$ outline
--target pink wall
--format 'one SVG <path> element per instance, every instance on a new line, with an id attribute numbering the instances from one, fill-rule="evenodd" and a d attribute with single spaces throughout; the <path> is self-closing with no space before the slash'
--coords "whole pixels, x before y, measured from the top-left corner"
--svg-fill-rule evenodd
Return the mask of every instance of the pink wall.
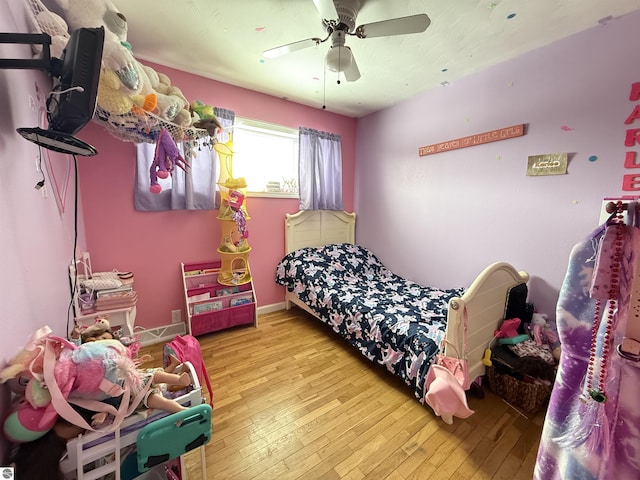
<path id="1" fill-rule="evenodd" d="M 359 120 L 357 133 L 356 208 L 358 212 L 357 241 L 372 248 L 391 268 L 422 283 L 446 287 L 468 285 L 483 268 L 494 261 L 507 261 L 531 274 L 530 298 L 539 310 L 553 316 L 571 248 L 597 226 L 602 198 L 621 194 L 625 154 L 625 131 L 633 126 L 623 124 L 638 102 L 629 101 L 631 83 L 640 82 L 637 47 L 640 42 L 639 11 L 476 74 Z M 420 147 L 521 123 L 527 123 L 526 136 L 420 157 L 417 152 Z M 569 153 L 568 175 L 536 177 L 526 176 L 527 156 L 561 152 Z"/>
<path id="2" fill-rule="evenodd" d="M 220 235 L 216 211 L 136 212 L 133 206 L 133 190 L 135 170 L 135 149 L 133 144 L 117 140 L 96 124 L 90 124 L 83 132 L 85 138 L 97 148 L 99 153 L 96 157 L 81 159 L 79 166 L 88 249 L 91 253 L 94 269 L 103 270 L 115 268 L 134 271 L 135 287 L 138 294 L 137 324 L 148 328 L 171 323 L 171 310 L 185 309 L 179 263 L 216 258 Z M 341 135 L 343 159 L 343 191 L 345 208 L 352 211 L 355 164 L 355 119 L 333 114 L 157 65 L 151 65 L 158 70 L 169 75 L 173 84 L 181 88 L 187 98 L 233 110 L 236 115 L 293 127 L 305 126 Z M 284 291 L 274 283 L 274 268 L 284 252 L 284 214 L 298 211 L 298 199 L 248 198 L 250 240 L 252 248 L 250 263 L 259 306 L 276 304 L 284 300 Z"/>

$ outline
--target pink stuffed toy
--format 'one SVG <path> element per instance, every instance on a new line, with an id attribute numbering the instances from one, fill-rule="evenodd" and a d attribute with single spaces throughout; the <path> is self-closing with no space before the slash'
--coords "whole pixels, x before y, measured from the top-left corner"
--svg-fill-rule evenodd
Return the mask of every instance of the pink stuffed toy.
<path id="1" fill-rule="evenodd" d="M 532 334 L 536 345 L 541 346 L 544 344 L 548 344 L 555 359 L 559 361 L 561 353 L 560 343 L 555 324 L 551 325 L 546 314 L 534 313 L 532 317 Z"/>
<path id="2" fill-rule="evenodd" d="M 189 165 L 181 155 L 175 143 L 165 128 L 162 128 L 157 138 L 154 159 L 150 168 L 150 192 L 158 194 L 162 191 L 162 187 L 158 183 L 157 178 L 167 179 L 172 172 L 176 165 L 185 172 Z"/>
<path id="3" fill-rule="evenodd" d="M 134 402 L 129 404 L 129 399 L 136 397 L 145 388 L 136 365 L 126 347 L 116 340 L 105 340 L 87 343 L 78 347 L 62 338 L 51 335 L 46 330 L 31 341 L 26 350 L 33 352 L 31 362 L 24 363 L 25 355 L 19 355 L 12 369 L 3 371 L 2 381 L 20 377 L 26 384 L 24 398 L 4 421 L 3 429 L 6 437 L 17 443 L 32 441 L 44 435 L 54 424 L 60 415 L 76 425 L 93 430 L 84 420 L 67 402 L 76 404 L 97 412 L 105 412 L 114 415 L 114 422 L 100 430 L 109 431 L 117 428 L 122 418 L 138 405 Z M 108 398 L 119 396 L 128 391 L 118 409 L 104 402 Z"/>

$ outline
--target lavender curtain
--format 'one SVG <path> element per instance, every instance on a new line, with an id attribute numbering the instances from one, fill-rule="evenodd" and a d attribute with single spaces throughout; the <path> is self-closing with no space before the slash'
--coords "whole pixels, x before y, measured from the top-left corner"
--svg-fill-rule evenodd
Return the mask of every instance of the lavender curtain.
<path id="1" fill-rule="evenodd" d="M 136 186 L 134 194 L 134 205 L 136 210 L 143 211 L 190 210 L 203 210 L 214 209 L 214 188 L 217 169 L 214 155 L 208 138 L 197 141 L 180 143 L 178 147 L 182 155 L 191 166 L 186 173 L 177 167 L 167 179 L 157 179 L 163 190 L 158 194 L 149 192 L 150 184 L 149 171 L 154 158 L 156 144 L 144 143 L 136 145 L 137 164 L 136 175 Z"/>
<path id="2" fill-rule="evenodd" d="M 342 165 L 340 136 L 326 132 L 322 132 L 308 128 L 299 127 L 299 184 L 300 210 L 343 210 L 342 187 Z"/>

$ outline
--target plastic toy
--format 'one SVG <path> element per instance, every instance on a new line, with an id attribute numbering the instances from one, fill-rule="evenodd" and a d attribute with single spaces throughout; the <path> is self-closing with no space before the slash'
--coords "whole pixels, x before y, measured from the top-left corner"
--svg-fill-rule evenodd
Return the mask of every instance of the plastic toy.
<path id="1" fill-rule="evenodd" d="M 520 325 L 521 321 L 519 318 L 514 318 L 510 319 L 507 319 L 503 321 L 498 330 L 494 331 L 494 337 L 499 338 L 509 338 L 518 336 L 519 334 L 517 330 Z"/>
<path id="2" fill-rule="evenodd" d="M 515 344 L 520 343 L 529 339 L 528 334 L 520 334 L 517 329 L 520 325 L 521 321 L 519 318 L 514 318 L 510 319 L 507 319 L 503 321 L 499 329 L 494 332 L 494 335 L 500 344 Z"/>
<path id="3" fill-rule="evenodd" d="M 492 364 L 491 355 L 492 354 L 491 349 L 487 348 L 484 353 L 483 360 L 482 358 L 482 363 L 486 366 L 490 367 L 494 364 Z"/>

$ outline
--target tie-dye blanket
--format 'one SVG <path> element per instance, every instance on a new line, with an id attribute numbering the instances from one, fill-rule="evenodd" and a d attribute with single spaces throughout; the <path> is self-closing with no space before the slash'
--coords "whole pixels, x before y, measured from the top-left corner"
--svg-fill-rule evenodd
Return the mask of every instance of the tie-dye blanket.
<path id="1" fill-rule="evenodd" d="M 612 338 L 605 387 L 607 400 L 604 404 L 580 398 L 586 389 L 584 380 L 588 365 L 596 301 L 589 294 L 594 274 L 598 244 L 605 233 L 602 226 L 572 250 L 565 279 L 561 289 L 557 309 L 557 326 L 563 350 L 543 429 L 534 476 L 535 480 L 637 480 L 640 476 L 640 409 L 637 404 L 640 393 L 640 363 L 622 358 L 615 350 L 624 333 L 629 310 L 630 284 L 637 257 L 639 236 L 638 229 L 629 227 L 624 245 L 615 332 Z M 597 340 L 597 351 L 601 353 L 604 340 L 605 321 L 600 324 Z M 630 321 L 640 321 L 634 312 Z M 604 301 L 602 311 L 608 311 Z"/>

